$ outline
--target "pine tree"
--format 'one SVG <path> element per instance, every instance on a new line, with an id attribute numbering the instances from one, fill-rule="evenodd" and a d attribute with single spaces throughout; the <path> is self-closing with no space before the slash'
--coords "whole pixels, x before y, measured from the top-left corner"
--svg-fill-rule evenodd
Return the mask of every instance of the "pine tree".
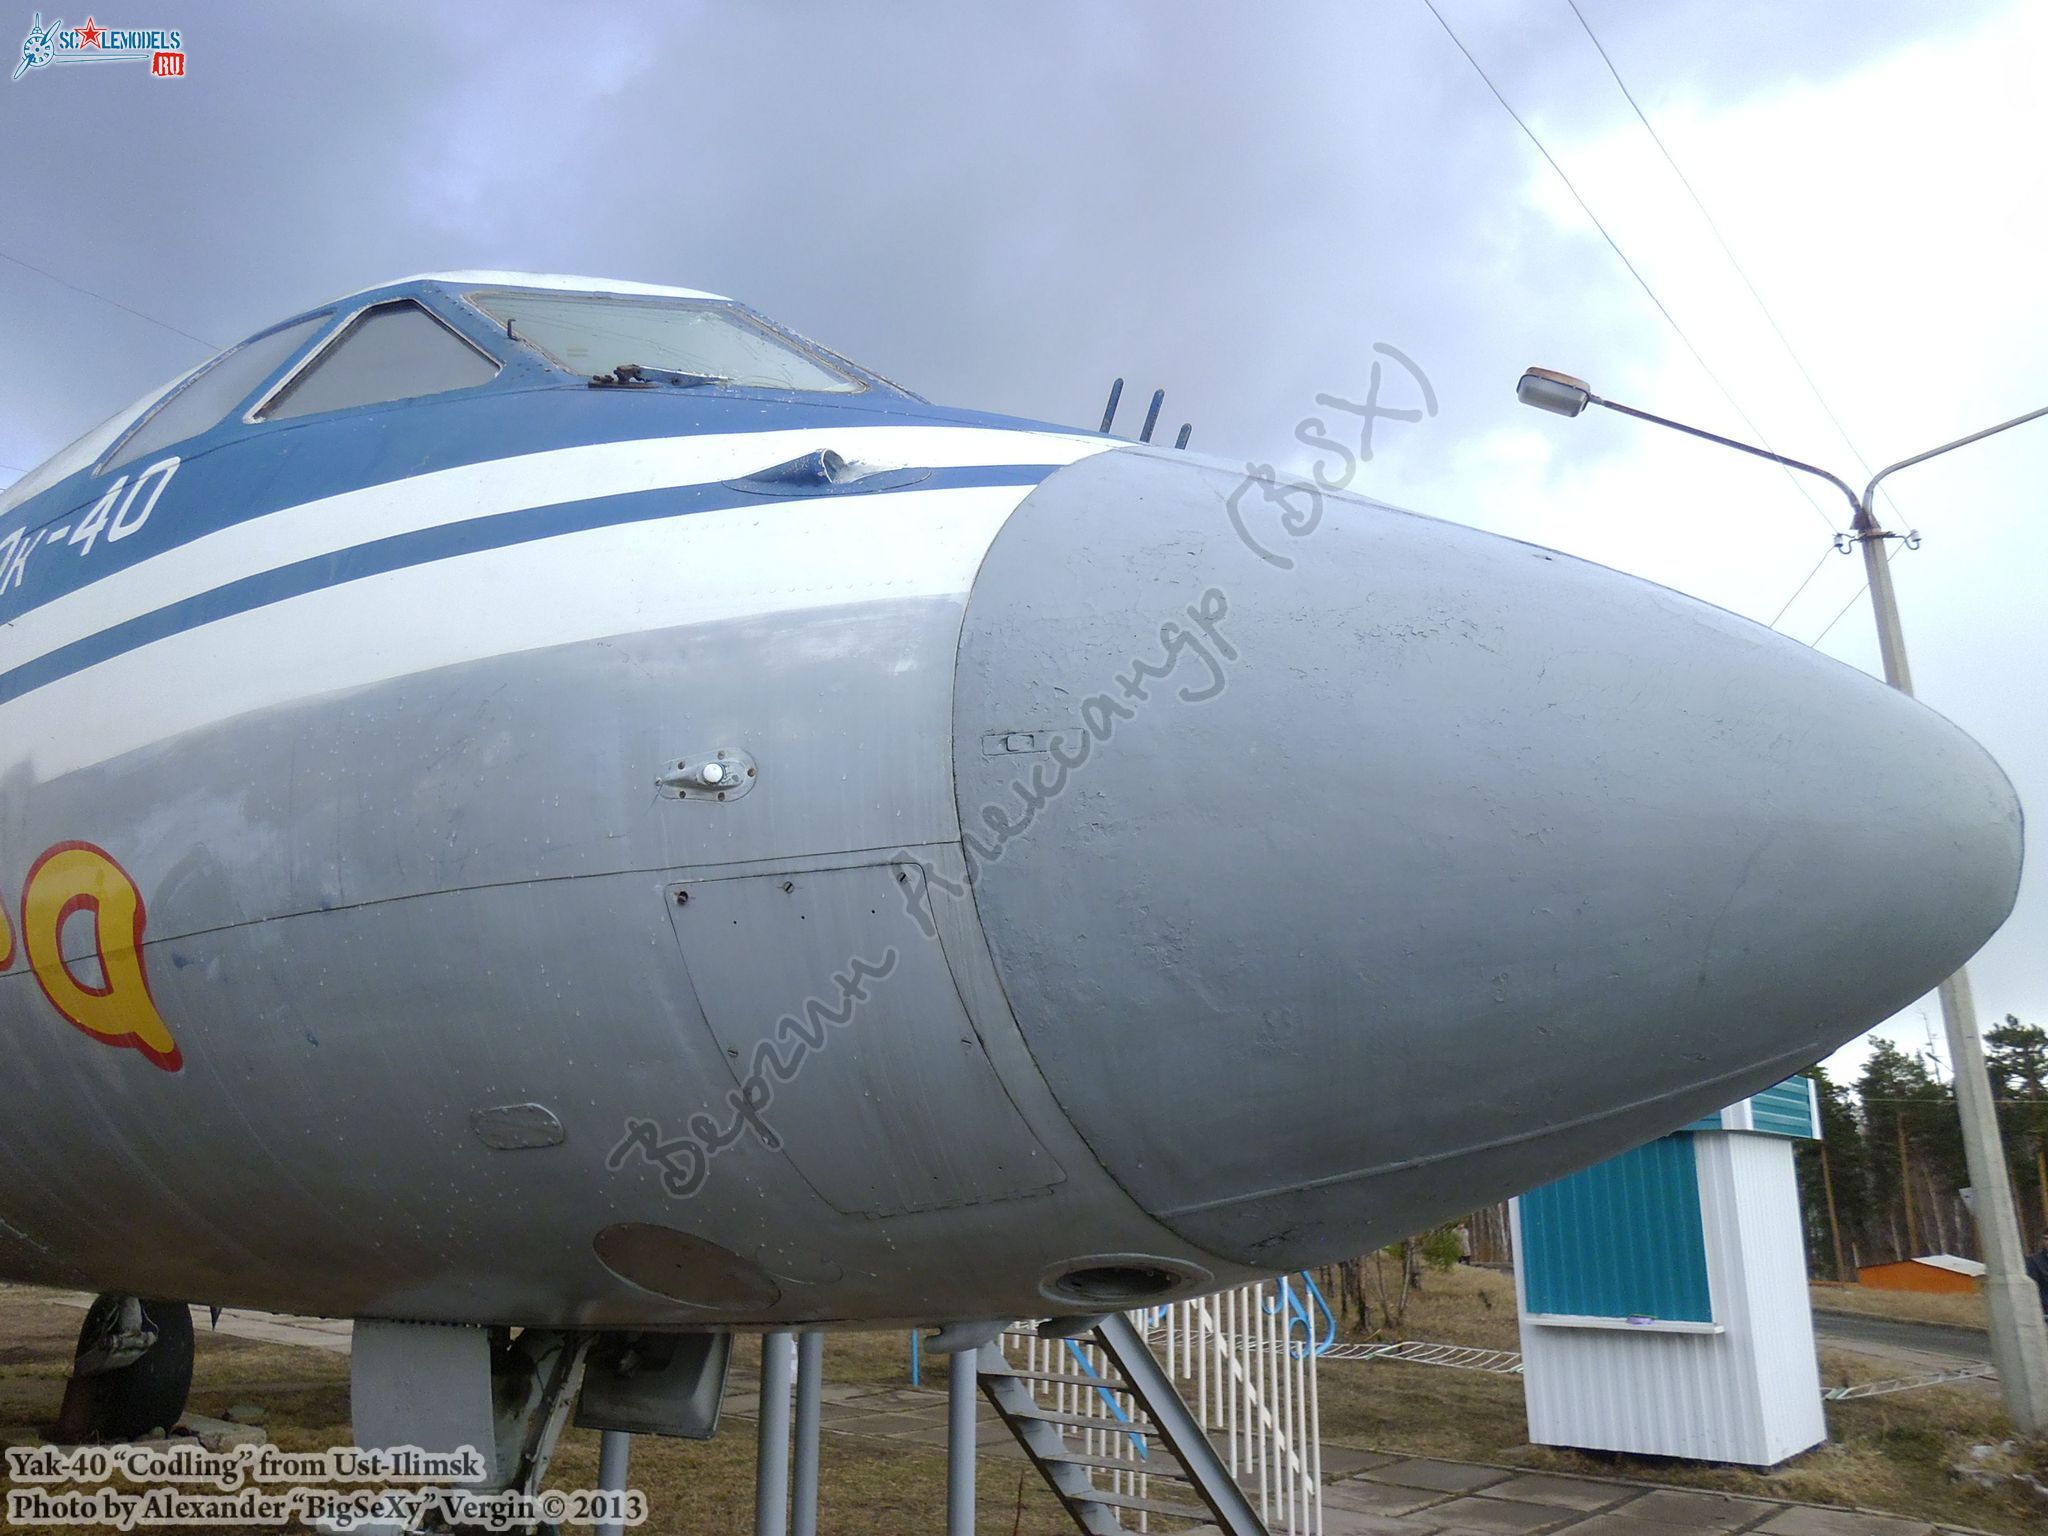
<path id="1" fill-rule="evenodd" d="M 1866 1139 L 1872 1211 L 1887 1246 L 1898 1259 L 1938 1250 L 1947 1225 L 1953 1246 L 1971 1246 L 1974 1234 L 1953 1232 L 1952 1207 L 1955 1192 L 1967 1182 L 1958 1116 L 1949 1085 L 1938 1080 L 1920 1054 L 1909 1055 L 1882 1038 L 1875 1043 L 1857 1086 Z"/>
<path id="2" fill-rule="evenodd" d="M 2007 1014 L 2003 1024 L 1986 1032 L 1987 1066 L 1995 1097 L 1999 1100 L 1998 1117 L 2012 1172 L 2014 1189 L 2023 1224 L 2037 1235 L 2048 1233 L 2048 1028 L 2022 1023 L 2015 1015 Z"/>
<path id="3" fill-rule="evenodd" d="M 1809 1272 L 1844 1280 L 1853 1278 L 1853 1253 L 1859 1249 L 1859 1236 L 1866 1242 L 1870 1208 L 1868 1159 L 1862 1132 L 1846 1086 L 1833 1082 L 1822 1065 L 1809 1072 L 1815 1083 L 1820 1107 L 1821 1139 L 1797 1144 L 1799 1174 L 1808 1243 Z"/>

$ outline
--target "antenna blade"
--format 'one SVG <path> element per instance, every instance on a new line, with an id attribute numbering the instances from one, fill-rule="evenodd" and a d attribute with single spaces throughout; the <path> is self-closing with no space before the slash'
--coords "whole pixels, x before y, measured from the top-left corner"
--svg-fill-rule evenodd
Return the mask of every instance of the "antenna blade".
<path id="1" fill-rule="evenodd" d="M 1150 443 L 1163 402 L 1164 392 L 1161 388 L 1155 390 L 1150 403 L 1139 442 Z"/>
<path id="2" fill-rule="evenodd" d="M 1099 430 L 1102 434 L 1107 435 L 1110 431 L 1117 411 L 1124 382 L 1122 376 L 1113 381 Z"/>

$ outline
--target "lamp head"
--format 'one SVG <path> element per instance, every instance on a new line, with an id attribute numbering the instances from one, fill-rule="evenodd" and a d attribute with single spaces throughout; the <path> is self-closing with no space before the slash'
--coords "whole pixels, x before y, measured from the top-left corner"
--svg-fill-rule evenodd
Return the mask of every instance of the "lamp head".
<path id="1" fill-rule="evenodd" d="M 1531 367 L 1521 377 L 1516 388 L 1517 398 L 1526 405 L 1566 417 L 1576 417 L 1595 398 L 1586 382 L 1572 376 L 1548 369 Z"/>

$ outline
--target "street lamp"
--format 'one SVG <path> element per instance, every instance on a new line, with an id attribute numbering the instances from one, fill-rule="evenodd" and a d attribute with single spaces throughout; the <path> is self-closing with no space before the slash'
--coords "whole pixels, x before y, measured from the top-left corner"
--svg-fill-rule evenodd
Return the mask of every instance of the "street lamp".
<path id="1" fill-rule="evenodd" d="M 2005 1405 L 2016 1428 L 2028 1435 L 2048 1435 L 2048 1330 L 2044 1330 L 2037 1289 L 2024 1270 L 2024 1254 L 1966 967 L 1941 983 L 1937 991 L 1947 1037 L 1968 1168 L 1975 1192 L 1974 1211 L 1985 1258 L 1991 1349 L 1999 1372 Z M 2047 415 L 2046 406 L 1893 463 L 1873 475 L 1861 494 L 1826 469 L 1595 395 L 1585 381 L 1552 370 L 1530 367 L 1517 383 L 1520 402 L 1569 419 L 1596 405 L 1821 478 L 1842 492 L 1853 510 L 1849 533 L 1837 534 L 1837 548 L 1862 547 L 1875 614 L 1886 682 L 1911 697 L 1914 688 L 1883 540 L 1902 536 L 1883 529 L 1874 514 L 1875 489 L 1890 474 Z"/>

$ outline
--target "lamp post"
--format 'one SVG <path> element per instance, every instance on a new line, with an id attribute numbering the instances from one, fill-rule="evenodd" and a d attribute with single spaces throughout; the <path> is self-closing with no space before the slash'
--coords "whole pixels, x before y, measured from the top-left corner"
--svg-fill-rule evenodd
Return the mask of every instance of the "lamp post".
<path id="1" fill-rule="evenodd" d="M 2004 1404 L 2016 1429 L 2031 1436 L 2048 1435 L 2048 1331 L 2044 1329 L 2036 1286 L 2024 1271 L 2024 1252 L 1966 967 L 1942 982 L 1937 991 L 1949 1048 L 1968 1168 L 1975 1191 L 1974 1212 L 1985 1258 L 1991 1351 L 2000 1376 Z M 1893 463 L 1873 475 L 1860 496 L 1845 481 L 1823 468 L 1595 395 L 1585 381 L 1547 369 L 1531 368 L 1518 381 L 1517 398 L 1524 404 L 1565 417 L 1576 417 L 1592 404 L 1821 478 L 1842 492 L 1852 509 L 1851 531 L 1837 536 L 1838 548 L 1861 545 L 1874 608 L 1886 682 L 1911 697 L 1914 691 L 1884 541 L 1902 535 L 1884 530 L 1873 513 L 1877 485 L 1892 473 L 2047 415 L 2046 406 Z"/>

